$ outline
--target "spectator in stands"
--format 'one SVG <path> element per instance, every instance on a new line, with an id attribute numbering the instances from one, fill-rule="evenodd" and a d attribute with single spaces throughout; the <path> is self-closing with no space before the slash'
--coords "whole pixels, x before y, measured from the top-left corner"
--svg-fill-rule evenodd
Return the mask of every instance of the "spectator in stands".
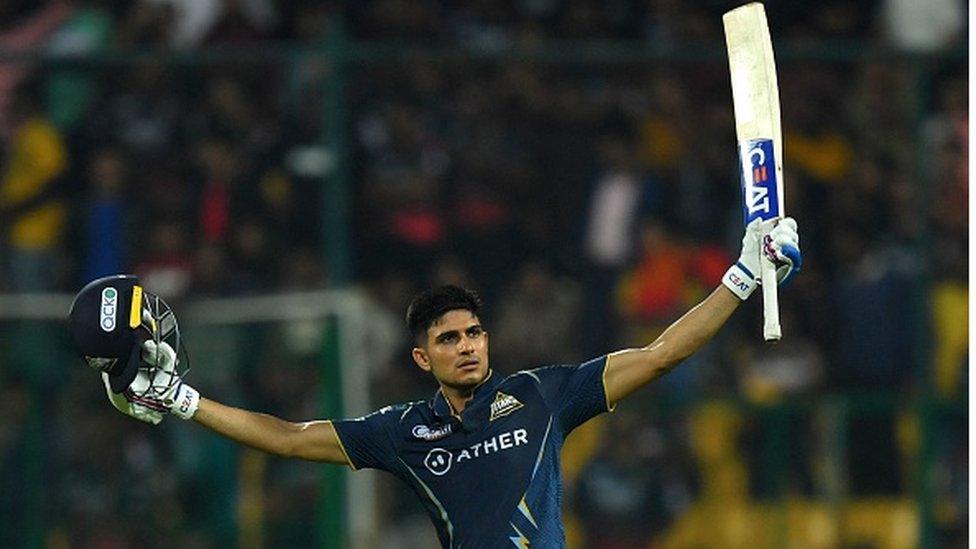
<path id="1" fill-rule="evenodd" d="M 0 227 L 5 237 L 0 246 L 5 249 L 8 286 L 13 292 L 49 291 L 57 287 L 59 280 L 61 247 L 69 211 L 62 177 L 68 168 L 68 153 L 60 133 L 47 119 L 40 108 L 35 89 L 26 84 L 19 88 L 9 111 L 10 132 L 3 139 L 3 153 L 6 160 L 0 171 Z"/>
<path id="2" fill-rule="evenodd" d="M 665 510 L 659 506 L 661 486 L 655 484 L 656 471 L 646 463 L 649 457 L 641 445 L 643 441 L 635 415 L 624 413 L 604 423 L 607 432 L 594 457 L 587 463 L 575 485 L 573 504 L 578 514 L 583 517 L 585 547 L 597 549 L 624 549 L 634 547 L 648 547 L 654 534 L 662 529 L 669 522 Z M 662 441 L 657 439 L 656 444 L 660 445 Z"/>
<path id="3" fill-rule="evenodd" d="M 273 31 L 277 16 L 273 4 L 265 0 L 141 0 L 130 7 L 127 24 L 133 31 L 128 35 L 143 38 L 135 43 L 146 42 L 181 49 L 199 47 L 205 43 L 249 42 L 256 40 Z"/>
<path id="4" fill-rule="evenodd" d="M 640 222 L 640 240 L 633 269 L 625 272 L 619 281 L 618 294 L 619 310 L 627 325 L 637 330 L 634 341 L 646 339 L 650 335 L 643 330 L 649 330 L 652 334 L 663 328 L 662 324 L 699 297 L 715 280 L 720 280 L 723 272 L 720 266 L 728 262 L 727 253 L 713 245 L 704 245 L 688 242 L 657 218 L 646 218 Z"/>
<path id="5" fill-rule="evenodd" d="M 271 287 L 278 267 L 275 256 L 284 264 L 279 267 L 286 271 L 289 267 L 301 268 L 304 263 L 291 264 L 294 260 L 292 256 L 305 257 L 300 250 L 290 250 L 288 254 L 281 255 L 276 253 L 265 224 L 257 217 L 249 216 L 239 218 L 232 222 L 229 237 L 229 249 L 236 274 L 236 287 L 245 293 L 254 294 Z M 307 275 L 308 268 L 293 274 L 296 276 Z M 319 268 L 311 272 L 320 275 L 323 269 Z"/>
<path id="6" fill-rule="evenodd" d="M 512 283 L 499 301 L 498 312 L 492 323 L 492 338 L 496 351 L 497 362 L 504 371 L 506 365 L 517 364 L 542 365 L 558 363 L 568 363 L 580 355 L 577 338 L 580 307 L 582 297 L 579 287 L 573 280 L 557 276 L 548 265 L 540 261 L 528 260 L 519 267 Z"/>
<path id="7" fill-rule="evenodd" d="M 42 6 L 35 2 L 25 2 L 13 0 L 0 3 L 0 49 L 7 49 L 17 51 L 43 48 L 57 28 L 74 10 L 69 2 L 59 0 L 48 2 Z M 12 104 L 17 100 L 18 90 L 35 85 L 31 81 L 36 65 L 26 62 L 1 62 L 0 67 L 0 133 L 6 134 L 21 122 L 10 118 L 18 116 L 8 110 L 20 108 Z M 39 97 L 34 89 L 35 101 Z"/>
<path id="8" fill-rule="evenodd" d="M 73 67 L 57 70 L 45 78 L 44 85 L 45 103 L 52 123 L 69 136 L 83 125 L 101 84 L 98 78 L 87 69 Z M 96 0 L 78 6 L 50 38 L 48 42 L 48 49 L 53 55 L 83 56 L 109 45 L 117 26 L 109 0 Z"/>
<path id="9" fill-rule="evenodd" d="M 941 98 L 941 108 L 929 122 L 929 131 L 933 139 L 931 146 L 935 160 L 934 195 L 931 223 L 937 237 L 932 243 L 935 264 L 931 267 L 936 279 L 931 298 L 931 313 L 936 336 L 933 352 L 933 383 L 939 394 L 947 398 L 957 398 L 965 394 L 967 363 L 969 353 L 968 322 L 969 177 L 968 108 L 965 83 L 961 77 L 948 81 Z"/>
<path id="10" fill-rule="evenodd" d="M 78 282 L 83 285 L 94 279 L 123 272 L 128 264 L 127 249 L 127 222 L 124 197 L 127 192 L 128 167 L 119 149 L 107 147 L 93 153 L 88 161 L 87 170 L 87 198 L 82 221 L 84 236 L 83 242 L 84 250 L 81 265 L 82 277 Z"/>
<path id="11" fill-rule="evenodd" d="M 92 117 L 86 121 L 90 127 L 85 133 L 92 139 L 115 142 L 137 161 L 151 162 L 155 165 L 165 163 L 169 155 L 175 153 L 180 131 L 184 98 L 178 93 L 178 88 L 172 85 L 173 72 L 171 67 L 152 60 L 147 60 L 133 66 L 130 70 L 106 76 L 107 85 L 112 91 L 97 104 Z"/>
<path id="12" fill-rule="evenodd" d="M 655 182 L 644 175 L 638 162 L 633 139 L 625 132 L 610 132 L 597 140 L 597 151 L 600 161 L 600 168 L 589 199 L 583 236 L 584 280 L 584 353 L 593 354 L 604 348 L 622 343 L 613 339 L 617 333 L 614 313 L 609 309 L 613 301 L 613 289 L 622 271 L 633 258 L 638 220 L 659 206 L 658 188 Z"/>
<path id="13" fill-rule="evenodd" d="M 223 137 L 211 136 L 198 140 L 196 148 L 196 158 L 199 170 L 198 191 L 199 200 L 196 213 L 200 236 L 205 242 L 229 243 L 234 226 L 241 216 L 249 213 L 252 197 L 245 181 L 247 174 L 246 160 L 240 152 L 235 149 L 233 141 Z"/>
<path id="14" fill-rule="evenodd" d="M 135 264 L 134 272 L 147 288 L 152 288 L 154 293 L 167 300 L 177 300 L 186 296 L 192 281 L 193 266 L 189 250 L 190 242 L 186 222 L 181 219 L 159 219 L 149 226 L 148 237 L 140 254 L 139 262 Z"/>
<path id="15" fill-rule="evenodd" d="M 203 40 L 203 44 L 210 45 L 245 44 L 256 42 L 264 39 L 272 33 L 277 22 L 277 16 L 276 9 L 273 3 L 267 0 L 222 0 L 217 3 L 219 13 L 208 30 Z M 207 4 L 207 1 L 196 0 L 195 4 Z"/>

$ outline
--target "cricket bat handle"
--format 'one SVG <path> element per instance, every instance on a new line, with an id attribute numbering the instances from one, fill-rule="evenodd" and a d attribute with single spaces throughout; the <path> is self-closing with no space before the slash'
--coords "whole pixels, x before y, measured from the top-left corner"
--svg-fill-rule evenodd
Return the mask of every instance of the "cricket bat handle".
<path id="1" fill-rule="evenodd" d="M 761 269 L 761 275 L 763 298 L 764 327 L 763 332 L 765 341 L 770 342 L 777 342 L 781 337 L 781 331 L 778 301 L 778 295 L 776 273 L 776 265 L 760 251 Z"/>

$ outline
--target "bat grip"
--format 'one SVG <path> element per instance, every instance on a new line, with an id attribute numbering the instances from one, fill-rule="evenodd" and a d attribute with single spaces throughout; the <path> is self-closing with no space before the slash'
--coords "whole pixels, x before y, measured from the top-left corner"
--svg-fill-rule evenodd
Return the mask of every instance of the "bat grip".
<path id="1" fill-rule="evenodd" d="M 777 342 L 781 337 L 781 331 L 778 300 L 778 293 L 776 275 L 776 268 L 773 262 L 761 253 L 761 274 L 763 298 L 764 327 L 763 332 L 765 341 L 770 342 Z"/>

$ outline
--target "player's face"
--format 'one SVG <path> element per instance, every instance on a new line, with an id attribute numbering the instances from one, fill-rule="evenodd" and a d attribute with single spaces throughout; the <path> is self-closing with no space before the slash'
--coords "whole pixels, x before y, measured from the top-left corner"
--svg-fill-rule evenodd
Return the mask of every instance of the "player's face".
<path id="1" fill-rule="evenodd" d="M 422 369 L 432 373 L 442 386 L 459 391 L 471 390 L 483 381 L 488 372 L 488 334 L 483 329 L 478 318 L 468 310 L 454 310 L 446 313 L 433 323 L 427 332 L 427 340 L 425 345 L 413 349 L 413 358 Z"/>

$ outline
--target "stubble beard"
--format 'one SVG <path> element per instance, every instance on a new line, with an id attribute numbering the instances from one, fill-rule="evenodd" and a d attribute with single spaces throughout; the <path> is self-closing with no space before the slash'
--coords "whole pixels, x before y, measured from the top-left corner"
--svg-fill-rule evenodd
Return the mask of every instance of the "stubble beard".
<path id="1" fill-rule="evenodd" d="M 477 372 L 479 374 L 476 379 L 470 380 L 469 374 L 465 374 L 464 380 L 454 381 L 449 382 L 441 381 L 442 385 L 462 395 L 469 395 L 486 379 L 489 370 L 486 366 L 484 369 Z"/>

